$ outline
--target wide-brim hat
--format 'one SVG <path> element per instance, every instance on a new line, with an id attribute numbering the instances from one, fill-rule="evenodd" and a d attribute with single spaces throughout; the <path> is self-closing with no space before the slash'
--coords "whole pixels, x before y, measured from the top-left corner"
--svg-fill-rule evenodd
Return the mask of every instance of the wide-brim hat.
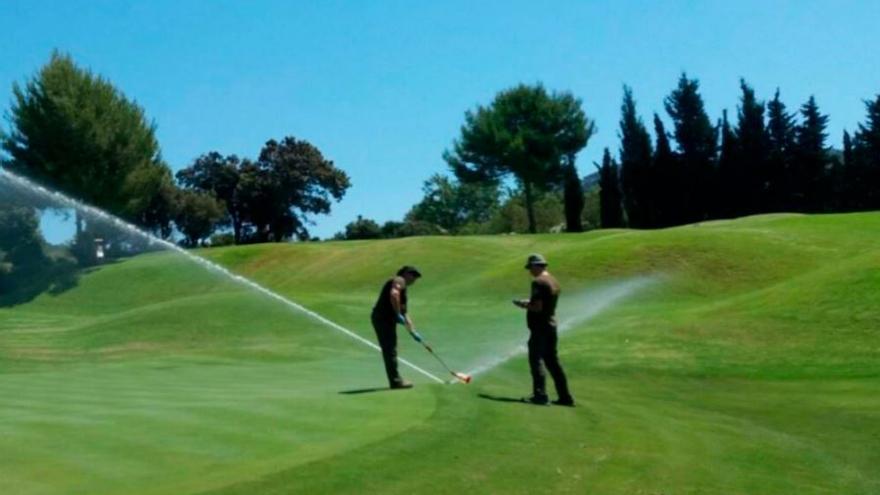
<path id="1" fill-rule="evenodd" d="M 528 257 L 525 267 L 527 269 L 533 266 L 547 266 L 548 264 L 546 260 L 542 255 L 538 254 L 533 254 Z"/>

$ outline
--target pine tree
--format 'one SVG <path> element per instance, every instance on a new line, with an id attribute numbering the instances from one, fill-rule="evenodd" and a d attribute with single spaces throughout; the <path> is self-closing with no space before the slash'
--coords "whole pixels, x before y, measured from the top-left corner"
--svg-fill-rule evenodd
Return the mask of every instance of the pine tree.
<path id="1" fill-rule="evenodd" d="M 603 155 L 602 166 L 596 165 L 599 171 L 600 205 L 600 220 L 602 228 L 619 228 L 624 226 L 621 191 L 620 187 L 618 167 L 611 156 L 609 151 L 606 147 Z"/>
<path id="2" fill-rule="evenodd" d="M 830 202 L 830 189 L 828 185 L 828 167 L 830 162 L 827 149 L 825 145 L 828 117 L 821 114 L 814 97 L 813 96 L 801 107 L 802 122 L 796 129 L 796 147 L 794 155 L 795 160 L 790 174 L 794 184 L 792 199 L 793 204 L 798 211 L 815 212 L 825 211 Z"/>
<path id="3" fill-rule="evenodd" d="M 655 218 L 657 227 L 664 227 L 674 225 L 680 222 L 683 217 L 682 211 L 680 187 L 683 179 L 677 158 L 670 145 L 669 138 L 664 125 L 659 116 L 655 112 L 653 119 L 656 141 L 653 159 L 654 180 L 652 190 L 656 213 Z"/>
<path id="4" fill-rule="evenodd" d="M 767 161 L 769 146 L 769 138 L 764 121 L 764 103 L 757 100 L 753 89 L 741 78 L 740 87 L 742 92 L 740 105 L 738 113 L 738 123 L 735 131 L 737 151 L 736 158 L 738 167 L 740 171 L 737 187 L 739 193 L 737 215 L 745 215 L 763 212 L 769 209 L 767 193 L 767 186 L 769 179 L 767 172 Z"/>
<path id="5" fill-rule="evenodd" d="M 687 223 L 706 219 L 714 208 L 716 188 L 716 172 L 717 130 L 712 124 L 704 109 L 704 104 L 699 92 L 699 81 L 689 80 L 686 74 L 681 75 L 677 88 L 665 99 L 665 107 L 674 124 L 674 135 L 677 142 L 683 175 L 680 189 L 682 196 L 684 215 L 681 221 Z"/>
<path id="6" fill-rule="evenodd" d="M 637 114 L 635 101 L 632 94 L 631 88 L 624 86 L 624 98 L 621 106 L 620 135 L 621 140 L 620 155 L 620 176 L 625 208 L 630 227 L 637 228 L 646 228 L 652 226 L 652 212 L 653 206 L 650 201 L 650 190 L 653 186 L 653 181 L 651 176 L 652 164 L 652 148 L 650 136 L 644 124 Z"/>
<path id="7" fill-rule="evenodd" d="M 767 126 L 769 145 L 767 165 L 768 175 L 767 200 L 768 211 L 779 211 L 792 210 L 793 206 L 791 202 L 792 192 L 792 183 L 788 174 L 792 164 L 792 156 L 796 139 L 796 129 L 794 117 L 786 111 L 786 107 L 780 99 L 780 92 L 777 88 L 774 98 L 767 104 L 768 122 Z"/>

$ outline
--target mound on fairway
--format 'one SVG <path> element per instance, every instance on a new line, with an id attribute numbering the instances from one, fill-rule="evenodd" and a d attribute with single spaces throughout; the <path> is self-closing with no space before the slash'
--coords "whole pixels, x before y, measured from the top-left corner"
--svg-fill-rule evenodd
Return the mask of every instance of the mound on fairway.
<path id="1" fill-rule="evenodd" d="M 416 263 L 426 276 L 411 292 L 412 312 L 420 329 L 455 368 L 484 370 L 470 386 L 441 385 L 404 368 L 417 387 L 405 392 L 374 390 L 386 384 L 377 352 L 335 331 L 167 252 L 138 256 L 85 274 L 76 288 L 0 311 L 0 494 L 301 493 L 714 493 L 737 494 L 880 493 L 880 213 L 824 216 L 772 215 L 653 231 L 601 231 L 578 235 L 414 238 L 390 241 L 245 246 L 206 250 L 199 253 L 372 339 L 368 315 L 380 283 L 403 263 Z M 526 338 L 522 315 L 508 303 L 528 290 L 523 258 L 535 250 L 547 256 L 564 289 L 560 318 L 570 323 L 559 347 L 578 408 L 533 407 L 511 401 L 529 392 L 528 365 L 515 350 Z M 441 376 L 442 369 L 414 343 L 401 339 L 401 355 Z"/>

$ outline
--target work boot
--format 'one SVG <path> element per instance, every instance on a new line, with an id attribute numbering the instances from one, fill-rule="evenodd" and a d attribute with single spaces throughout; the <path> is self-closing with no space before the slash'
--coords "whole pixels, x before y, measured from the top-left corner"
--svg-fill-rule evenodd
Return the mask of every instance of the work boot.
<path id="1" fill-rule="evenodd" d="M 561 398 L 557 400 L 552 401 L 552 404 L 561 406 L 574 407 L 575 405 L 574 399 L 570 397 L 566 398 Z"/>
<path id="2" fill-rule="evenodd" d="M 522 401 L 528 403 L 536 405 L 549 405 L 549 398 L 546 396 L 538 396 L 534 395 L 529 397 L 521 399 Z"/>
<path id="3" fill-rule="evenodd" d="M 412 383 L 404 380 L 400 380 L 402 381 L 392 383 L 390 387 L 392 389 L 408 389 L 413 387 Z"/>

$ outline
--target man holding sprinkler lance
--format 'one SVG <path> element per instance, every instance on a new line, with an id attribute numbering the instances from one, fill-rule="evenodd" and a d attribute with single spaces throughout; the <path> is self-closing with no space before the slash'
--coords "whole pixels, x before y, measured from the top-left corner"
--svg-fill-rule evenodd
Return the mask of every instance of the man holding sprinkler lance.
<path id="1" fill-rule="evenodd" d="M 530 299 L 517 300 L 513 301 L 516 306 L 527 310 L 527 324 L 531 334 L 528 343 L 528 357 L 533 383 L 533 395 L 525 400 L 532 403 L 544 405 L 550 402 L 545 387 L 546 378 L 543 367 L 546 366 L 554 381 L 558 397 L 554 404 L 574 407 L 574 400 L 568 389 L 566 377 L 558 359 L 557 350 L 557 330 L 555 311 L 560 291 L 560 287 L 557 281 L 547 270 L 548 262 L 539 254 L 533 254 L 528 257 L 526 266 L 533 278 Z"/>
<path id="2" fill-rule="evenodd" d="M 372 311 L 371 320 L 381 348 L 387 376 L 392 389 L 412 388 L 412 384 L 402 379 L 398 371 L 397 356 L 397 341 L 396 324 L 402 324 L 418 342 L 422 342 L 421 336 L 414 330 L 412 321 L 407 312 L 407 289 L 411 286 L 421 277 L 421 273 L 414 267 L 408 265 L 401 268 L 394 277 L 385 282 L 381 290 L 377 301 Z"/>

